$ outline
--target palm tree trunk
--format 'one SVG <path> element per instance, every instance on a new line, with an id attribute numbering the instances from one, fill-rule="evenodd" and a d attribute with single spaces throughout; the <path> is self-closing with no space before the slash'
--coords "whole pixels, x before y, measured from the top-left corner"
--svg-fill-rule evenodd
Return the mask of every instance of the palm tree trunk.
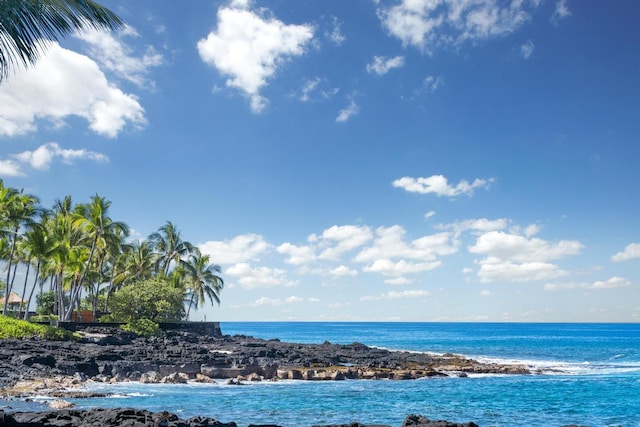
<path id="1" fill-rule="evenodd" d="M 8 301 L 12 286 L 12 281 L 10 285 L 10 283 L 12 262 L 14 257 L 16 244 L 17 240 L 17 234 L 19 230 L 19 226 L 16 226 L 13 233 L 12 237 L 12 241 L 11 248 L 8 261 L 6 281 L 5 297 L 3 309 L 1 314 L 5 315 L 7 311 Z"/>
<path id="2" fill-rule="evenodd" d="M 34 282 L 29 295 L 27 303 L 27 308 L 24 315 L 24 320 L 28 320 L 28 307 L 30 306 L 32 299 L 34 293 L 38 282 L 41 259 L 39 258 L 36 266 L 36 270 L 34 280 Z"/>
<path id="3" fill-rule="evenodd" d="M 30 260 L 27 260 L 27 267 L 25 275 L 25 279 L 23 287 L 23 291 L 21 297 L 21 302 L 17 318 L 20 318 L 22 314 L 22 307 L 24 299 L 26 295 L 27 284 L 31 263 L 30 265 Z M 25 308 L 25 312 L 28 312 L 28 304 Z"/>

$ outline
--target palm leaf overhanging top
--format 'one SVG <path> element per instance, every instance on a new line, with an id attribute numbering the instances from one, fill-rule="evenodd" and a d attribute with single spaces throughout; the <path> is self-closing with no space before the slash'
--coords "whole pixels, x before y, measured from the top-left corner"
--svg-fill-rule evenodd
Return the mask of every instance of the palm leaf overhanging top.
<path id="1" fill-rule="evenodd" d="M 91 28 L 101 30 L 112 30 L 120 27 L 124 24 L 121 19 L 108 9 L 90 0 L 0 0 L 0 83 L 7 77 L 11 68 L 19 64 L 29 65 L 35 63 L 42 53 L 44 45 L 53 40 L 84 28 Z"/>

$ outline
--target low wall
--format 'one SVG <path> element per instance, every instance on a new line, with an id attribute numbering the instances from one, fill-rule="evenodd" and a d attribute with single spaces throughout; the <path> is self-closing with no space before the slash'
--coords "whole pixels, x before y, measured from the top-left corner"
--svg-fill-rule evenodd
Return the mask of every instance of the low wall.
<path id="1" fill-rule="evenodd" d="M 160 323 L 159 325 L 160 329 L 166 331 L 170 330 L 174 331 L 176 330 L 187 331 L 203 335 L 218 337 L 222 337 L 222 332 L 220 326 L 220 322 L 182 322 L 180 323 Z M 94 326 L 95 327 L 120 327 L 123 323 L 105 322 L 57 322 L 57 326 L 72 332 Z"/>

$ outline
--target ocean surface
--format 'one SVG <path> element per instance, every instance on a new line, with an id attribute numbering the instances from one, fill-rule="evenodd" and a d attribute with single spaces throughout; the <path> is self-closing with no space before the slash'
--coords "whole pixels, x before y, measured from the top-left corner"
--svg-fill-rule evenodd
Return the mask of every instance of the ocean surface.
<path id="1" fill-rule="evenodd" d="M 330 382 L 285 381 L 248 383 L 243 386 L 231 386 L 220 380 L 214 384 L 158 385 L 123 383 L 113 385 L 93 384 L 90 389 L 115 393 L 112 397 L 100 399 L 80 399 L 73 401 L 79 408 L 96 407 L 135 407 L 156 411 L 167 410 L 185 418 L 197 415 L 210 416 L 221 421 L 235 421 L 241 427 L 254 423 L 272 423 L 287 427 L 292 427 L 355 422 L 400 426 L 407 415 L 416 413 L 432 418 L 461 422 L 473 421 L 482 426 L 559 426 L 573 424 L 592 426 L 640 426 L 640 324 L 385 323 L 281 322 L 222 322 L 222 332 L 231 335 L 239 334 L 299 343 L 360 343 L 389 349 L 436 353 L 455 353 L 481 360 L 525 364 L 538 373 L 531 375 L 472 375 L 468 378 L 432 378 L 408 381 L 378 380 L 353 380 Z M 43 402 L 23 404 L 33 409 Z M 16 402 L 9 402 L 16 410 L 21 405 Z"/>

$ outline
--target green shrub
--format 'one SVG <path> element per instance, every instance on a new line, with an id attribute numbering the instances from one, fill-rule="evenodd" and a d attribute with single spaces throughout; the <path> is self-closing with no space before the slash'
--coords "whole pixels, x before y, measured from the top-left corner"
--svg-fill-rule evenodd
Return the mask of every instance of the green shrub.
<path id="1" fill-rule="evenodd" d="M 129 332 L 132 332 L 138 335 L 146 337 L 156 336 L 160 336 L 161 332 L 160 328 L 158 324 L 146 318 L 134 320 L 122 326 L 122 329 Z"/>
<path id="2" fill-rule="evenodd" d="M 44 339 L 55 340 L 68 340 L 72 338 L 73 334 L 66 330 L 49 326 L 36 324 L 26 321 L 14 319 L 6 316 L 0 315 L 0 339 L 10 339 L 8 338 L 19 339 L 36 336 Z"/>
<path id="3" fill-rule="evenodd" d="M 58 320 L 58 316 L 53 314 L 45 314 L 39 315 L 41 314 L 37 315 L 34 315 L 29 317 L 29 321 L 37 323 L 39 322 L 43 323 L 47 323 L 52 321 L 53 320 Z"/>

